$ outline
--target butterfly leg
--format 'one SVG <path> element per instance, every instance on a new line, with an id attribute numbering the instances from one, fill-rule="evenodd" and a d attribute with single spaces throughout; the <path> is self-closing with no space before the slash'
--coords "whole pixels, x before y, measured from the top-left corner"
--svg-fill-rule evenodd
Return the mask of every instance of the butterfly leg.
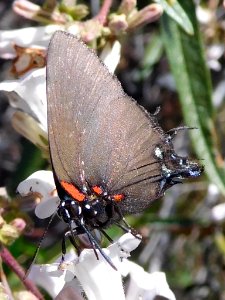
<path id="1" fill-rule="evenodd" d="M 80 248 L 75 239 L 75 237 L 77 234 L 76 229 L 73 229 L 72 226 L 71 221 L 69 224 L 70 230 L 65 232 L 62 239 L 62 254 L 59 266 L 60 269 L 60 267 L 65 260 L 66 250 L 66 238 L 70 238 L 69 239 L 71 243 L 74 247 L 76 250 L 78 256 L 79 256 L 81 251 Z"/>
<path id="2" fill-rule="evenodd" d="M 113 204 L 115 211 L 120 217 L 120 218 L 124 224 L 125 225 L 119 224 L 121 223 L 116 222 L 116 225 L 126 232 L 128 233 L 128 232 L 132 234 L 135 237 L 139 239 L 142 239 L 141 235 L 133 228 L 128 224 L 121 211 L 119 207 L 115 202 L 114 205 Z"/>
<path id="3" fill-rule="evenodd" d="M 110 236 L 101 228 L 97 228 L 108 240 L 111 244 L 112 243 L 114 242 Z"/>
<path id="4" fill-rule="evenodd" d="M 109 264 L 113 269 L 117 271 L 117 269 L 114 265 L 110 258 L 110 257 L 107 256 L 104 252 L 99 244 L 96 240 L 94 236 L 92 234 L 84 224 L 80 224 L 79 227 L 81 227 L 87 235 L 89 239 L 91 244 L 92 244 L 92 248 L 94 251 L 97 258 L 98 260 L 98 255 L 96 249 L 99 250 L 100 253 L 103 257 Z"/>
<path id="5" fill-rule="evenodd" d="M 59 265 L 59 270 L 60 268 L 60 267 L 64 261 L 65 260 L 66 250 L 66 242 L 65 241 L 66 233 L 63 235 L 61 249 L 62 253 L 61 258 Z"/>
<path id="6" fill-rule="evenodd" d="M 79 257 L 81 250 L 80 252 L 80 248 L 75 239 L 75 236 L 79 235 L 78 234 L 77 230 L 75 230 L 77 229 L 72 227 L 72 223 L 75 221 L 71 220 L 71 222 L 69 224 L 70 231 L 69 238 L 72 245 L 73 245 L 77 252 L 77 253 Z"/>

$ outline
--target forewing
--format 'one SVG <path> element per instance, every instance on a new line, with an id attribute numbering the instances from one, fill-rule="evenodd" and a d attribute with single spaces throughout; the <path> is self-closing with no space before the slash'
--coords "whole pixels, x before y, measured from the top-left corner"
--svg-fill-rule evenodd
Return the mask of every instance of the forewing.
<path id="1" fill-rule="evenodd" d="M 47 87 L 48 109 L 48 125 L 50 149 L 52 161 L 57 177 L 61 180 L 71 181 L 79 185 L 82 166 L 82 161 L 86 162 L 83 156 L 86 149 L 90 145 L 84 143 L 85 137 L 91 133 L 86 131 L 95 129 L 91 127 L 97 122 L 97 111 L 101 105 L 105 105 L 105 110 L 109 102 L 122 96 L 123 92 L 117 80 L 113 80 L 107 69 L 101 64 L 94 53 L 88 49 L 85 45 L 72 35 L 58 30 L 54 35 L 49 45 L 47 61 Z M 98 171 L 92 168 L 88 171 L 94 175 Z"/>

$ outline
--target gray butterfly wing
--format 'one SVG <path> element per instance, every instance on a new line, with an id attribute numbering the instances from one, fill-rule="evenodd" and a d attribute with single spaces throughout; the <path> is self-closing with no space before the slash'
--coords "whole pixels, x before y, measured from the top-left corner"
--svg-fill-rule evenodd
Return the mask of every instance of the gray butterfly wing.
<path id="1" fill-rule="evenodd" d="M 162 153 L 173 152 L 172 145 L 157 123 L 154 116 L 150 115 L 134 101 L 125 94 L 118 80 L 110 74 L 108 70 L 100 61 L 93 51 L 89 50 L 82 42 L 72 35 L 65 32 L 58 31 L 54 34 L 49 46 L 47 62 L 48 125 L 50 149 L 53 166 L 59 180 L 63 180 L 74 184 L 82 190 L 81 174 L 91 186 L 98 185 L 103 186 L 109 194 L 124 193 L 125 199 L 119 204 L 123 213 L 143 210 L 151 201 L 161 196 L 165 190 L 162 186 Z M 170 168 L 175 168 L 176 163 L 167 159 Z"/>

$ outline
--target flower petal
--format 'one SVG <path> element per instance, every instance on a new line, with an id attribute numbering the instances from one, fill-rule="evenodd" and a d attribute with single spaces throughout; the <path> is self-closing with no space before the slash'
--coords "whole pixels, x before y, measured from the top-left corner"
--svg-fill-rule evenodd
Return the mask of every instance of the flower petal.
<path id="1" fill-rule="evenodd" d="M 24 47 L 32 46 L 35 47 L 41 46 L 47 48 L 48 45 L 51 37 L 54 32 L 59 29 L 62 29 L 62 26 L 56 25 L 49 25 L 47 26 L 33 27 L 29 27 L 20 29 L 12 30 L 0 30 L 0 57 L 6 59 L 13 58 L 16 56 L 16 52 L 13 46 L 15 44 Z"/>
<path id="2" fill-rule="evenodd" d="M 219 223 L 219 222 L 223 222 L 225 219 L 225 203 L 221 203 L 216 205 L 212 208 L 211 214 L 212 220 Z"/>
<path id="3" fill-rule="evenodd" d="M 158 296 L 164 297 L 165 299 L 174 300 L 176 299 L 174 293 L 170 289 L 166 279 L 165 273 L 161 272 L 148 273 L 144 271 L 144 269 L 138 265 L 132 262 L 126 261 L 130 269 L 130 283 L 127 292 L 126 299 L 133 300 L 140 299 L 147 300 L 154 300 Z"/>
<path id="4" fill-rule="evenodd" d="M 50 217 L 53 213 L 55 213 L 60 203 L 60 201 L 59 197 L 56 196 L 56 197 L 49 198 L 48 201 L 43 201 L 38 204 L 35 208 L 35 214 L 38 218 L 43 219 Z"/>
<path id="5" fill-rule="evenodd" d="M 56 212 L 58 206 L 60 202 L 60 200 L 57 195 L 53 174 L 51 171 L 45 171 L 41 170 L 43 171 L 38 171 L 34 173 L 18 185 L 17 190 L 22 196 L 26 196 L 30 194 L 31 193 L 36 193 L 38 194 L 40 199 L 40 203 L 36 206 L 35 210 L 35 214 L 41 219 L 49 217 L 55 212 Z"/>
<path id="6" fill-rule="evenodd" d="M 39 286 L 43 288 L 50 294 L 52 298 L 55 298 L 59 293 L 61 291 L 65 284 L 65 280 L 64 280 L 66 272 L 61 272 L 61 276 L 50 276 L 49 272 L 46 272 L 46 268 L 45 266 L 33 265 L 30 272 L 28 278 L 34 282 Z"/>
<path id="7" fill-rule="evenodd" d="M 137 248 L 141 241 L 141 235 L 137 235 L 136 238 L 133 234 L 129 233 L 127 233 L 122 236 L 121 236 L 117 242 L 117 243 L 123 252 L 127 253 L 127 254 L 131 252 L 132 251 Z M 111 247 L 113 246 L 108 246 Z"/>
<path id="8" fill-rule="evenodd" d="M 80 291 L 79 285 L 78 284 L 76 280 L 74 280 L 74 276 L 70 271 L 66 270 L 59 269 L 59 263 L 61 259 L 61 257 L 57 259 L 55 263 L 46 265 L 33 265 L 29 274 L 28 277 L 31 280 L 36 284 L 43 288 L 50 294 L 52 298 L 55 298 L 65 286 L 72 285 L 75 290 Z M 71 261 L 76 260 L 77 256 L 74 250 L 72 248 L 65 256 L 65 264 L 67 260 L 68 261 Z"/>
<path id="9" fill-rule="evenodd" d="M 119 41 L 115 41 L 112 45 L 110 42 L 107 43 L 102 52 L 100 57 L 111 73 L 113 74 L 120 60 L 121 52 L 121 45 Z"/>
<path id="10" fill-rule="evenodd" d="M 127 233 L 122 236 L 119 240 L 111 245 L 106 249 L 102 249 L 116 267 L 118 271 L 114 270 L 100 253 L 96 250 L 99 256 L 97 261 L 94 251 L 91 249 L 86 249 L 81 252 L 78 263 L 75 263 L 75 265 L 68 268 L 73 272 L 78 279 L 82 286 L 89 300 L 101 300 L 105 299 L 110 300 L 116 299 L 121 300 L 125 298 L 122 279 L 121 272 L 120 272 L 123 268 L 123 262 L 122 258 L 125 256 L 129 256 L 129 252 L 135 249 L 140 243 L 140 239 L 138 239 L 131 234 Z"/>
<path id="11" fill-rule="evenodd" d="M 125 299 L 121 275 L 119 271 L 115 271 L 105 260 L 99 253 L 99 260 L 97 260 L 93 250 L 89 249 L 84 249 L 79 258 L 79 263 L 75 267 L 74 271 L 86 294 L 89 300 L 114 300 L 116 299 L 120 300 Z M 119 258 L 110 256 L 110 252 L 106 249 L 102 250 L 111 258 L 113 263 L 115 264 L 119 262 Z"/>
<path id="12" fill-rule="evenodd" d="M 0 83 L 0 90 L 4 91 L 7 96 L 8 96 L 11 106 L 18 108 L 23 111 L 27 113 L 38 120 L 42 125 L 44 130 L 47 132 L 47 111 L 46 88 L 46 73 L 45 68 L 41 68 L 33 71 L 33 70 L 29 72 L 18 80 L 10 80 Z"/>
<path id="13" fill-rule="evenodd" d="M 18 185 L 17 190 L 22 196 L 26 196 L 32 192 L 38 193 L 42 196 L 42 201 L 45 201 L 51 197 L 55 195 L 55 184 L 53 176 L 53 173 L 50 171 L 46 171 L 42 170 L 34 173 L 27 178 Z"/>
<path id="14" fill-rule="evenodd" d="M 35 145 L 41 149 L 42 151 L 42 156 L 44 153 L 47 158 L 49 152 L 48 141 L 48 137 L 46 131 L 44 131 L 40 123 L 34 119 L 34 118 L 27 114 L 21 111 L 17 111 L 13 114 L 12 119 L 12 125 L 17 132 L 29 140 Z"/>

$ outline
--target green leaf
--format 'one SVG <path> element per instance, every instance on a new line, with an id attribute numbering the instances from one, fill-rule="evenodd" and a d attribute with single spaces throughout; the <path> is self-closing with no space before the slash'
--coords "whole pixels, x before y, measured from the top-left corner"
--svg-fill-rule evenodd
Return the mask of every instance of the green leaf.
<path id="1" fill-rule="evenodd" d="M 177 0 L 155 0 L 155 2 L 161 4 L 166 14 L 169 16 L 178 23 L 181 28 L 187 33 L 191 35 L 195 34 L 194 33 L 194 29 L 190 20 L 187 14 Z"/>
<path id="2" fill-rule="evenodd" d="M 161 37 L 161 35 L 157 32 L 153 34 L 152 34 L 151 38 L 149 42 L 146 46 L 144 55 L 140 63 L 141 65 L 140 69 L 141 69 L 139 78 L 137 78 L 143 80 L 146 79 L 150 75 L 153 69 L 153 67 L 160 59 L 162 55 L 163 51 L 163 43 Z"/>
<path id="3" fill-rule="evenodd" d="M 160 59 L 163 53 L 164 48 L 162 40 L 161 35 L 158 31 L 152 34 L 152 35 L 149 42 L 148 43 L 145 47 L 145 51 L 143 56 L 140 62 L 140 68 L 136 71 L 134 76 L 134 80 L 138 81 L 142 81 L 149 77 L 153 70 L 154 65 L 159 62 Z"/>
<path id="4" fill-rule="evenodd" d="M 212 104 L 212 94 L 210 74 L 206 66 L 201 38 L 195 13 L 194 3 L 190 0 L 185 2 L 185 9 L 194 27 L 194 35 L 192 36 L 186 34 L 172 19 L 165 15 L 161 19 L 162 36 L 166 50 L 172 73 L 175 79 L 177 88 L 182 106 L 183 114 L 187 125 L 198 128 L 198 130 L 191 130 L 190 132 L 193 144 L 196 152 L 200 158 L 204 159 L 205 166 L 205 170 L 209 179 L 217 185 L 221 192 L 225 195 L 225 179 L 224 162 L 220 154 L 220 150 L 218 146 L 218 137 L 216 131 L 215 120 L 215 113 Z"/>

